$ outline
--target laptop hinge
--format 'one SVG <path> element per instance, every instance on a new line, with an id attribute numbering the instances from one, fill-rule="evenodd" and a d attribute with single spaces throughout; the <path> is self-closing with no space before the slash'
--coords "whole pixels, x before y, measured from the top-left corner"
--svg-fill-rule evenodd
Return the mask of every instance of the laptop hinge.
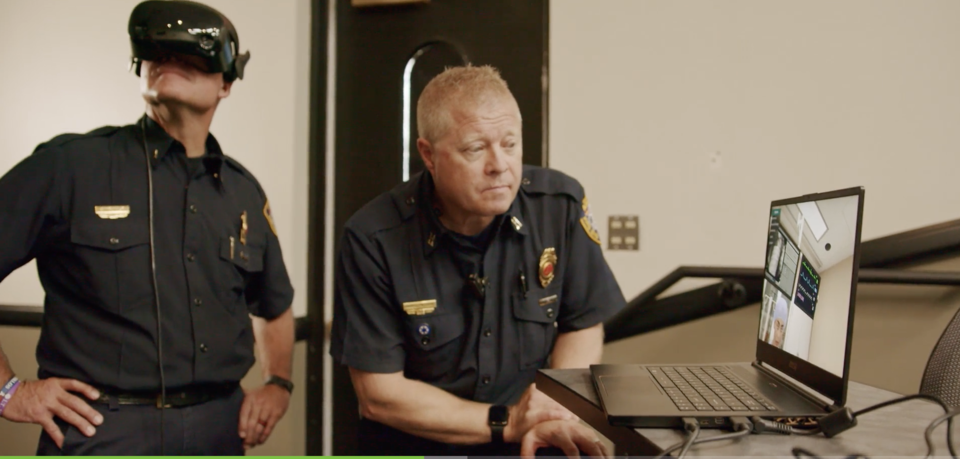
<path id="1" fill-rule="evenodd" d="M 772 369 L 767 367 L 760 360 L 755 360 L 750 364 L 759 371 L 782 384 L 798 395 L 810 401 L 814 404 L 821 407 L 827 412 L 832 412 L 839 408 L 834 402 L 823 397 L 819 397 L 811 393 L 809 389 L 806 389 L 794 383 L 790 380 Z"/>

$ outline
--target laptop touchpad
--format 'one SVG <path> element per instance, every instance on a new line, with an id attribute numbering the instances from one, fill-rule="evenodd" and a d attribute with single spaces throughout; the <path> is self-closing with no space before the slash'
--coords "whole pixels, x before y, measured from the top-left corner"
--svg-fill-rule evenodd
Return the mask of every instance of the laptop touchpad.
<path id="1" fill-rule="evenodd" d="M 658 387 L 651 379 L 649 375 L 605 375 L 599 377 L 600 382 L 607 394 L 615 396 L 619 400 L 640 400 L 663 396 Z"/>

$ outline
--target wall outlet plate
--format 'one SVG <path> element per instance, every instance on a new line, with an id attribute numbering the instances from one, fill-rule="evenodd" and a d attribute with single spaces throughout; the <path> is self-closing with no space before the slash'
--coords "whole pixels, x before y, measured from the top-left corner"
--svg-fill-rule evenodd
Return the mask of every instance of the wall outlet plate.
<path id="1" fill-rule="evenodd" d="M 617 250 L 638 251 L 640 239 L 639 228 L 639 217 L 635 215 L 610 215 L 608 225 L 608 250 Z"/>

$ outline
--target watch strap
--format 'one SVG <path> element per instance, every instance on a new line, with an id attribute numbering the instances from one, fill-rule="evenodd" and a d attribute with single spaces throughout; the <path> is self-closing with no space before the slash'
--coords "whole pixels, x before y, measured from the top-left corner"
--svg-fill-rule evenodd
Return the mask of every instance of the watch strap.
<path id="1" fill-rule="evenodd" d="M 488 424 L 491 430 L 491 442 L 497 445 L 501 445 L 505 443 L 504 436 L 504 432 L 509 420 L 509 412 L 507 407 L 502 405 L 494 405 L 490 407 L 488 414 Z"/>
<path id="2" fill-rule="evenodd" d="M 265 384 L 273 384 L 281 387 L 287 391 L 287 392 L 292 394 L 294 388 L 294 384 L 291 381 L 281 377 L 273 375 L 272 374 Z"/>

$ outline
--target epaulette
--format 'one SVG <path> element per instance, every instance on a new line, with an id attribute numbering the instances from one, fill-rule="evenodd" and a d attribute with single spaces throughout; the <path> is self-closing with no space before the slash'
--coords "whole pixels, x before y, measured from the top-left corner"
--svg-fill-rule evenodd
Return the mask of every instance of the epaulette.
<path id="1" fill-rule="evenodd" d="M 406 220 L 414 216 L 419 207 L 416 202 L 422 178 L 420 174 L 428 174 L 428 172 L 424 171 L 412 177 L 407 181 L 391 189 L 388 193 L 395 206 L 399 216 L 402 220 Z"/>
<path id="2" fill-rule="evenodd" d="M 524 166 L 521 187 L 527 195 L 562 195 L 576 202 L 582 209 L 578 219 L 587 236 L 598 245 L 602 244 L 598 233 L 595 228 L 587 199 L 582 185 L 575 179 L 559 171 L 531 166 Z"/>
<path id="3" fill-rule="evenodd" d="M 72 141 L 77 140 L 98 137 L 103 137 L 111 135 L 120 129 L 122 127 L 112 126 L 105 126 L 93 130 L 84 134 L 78 134 L 74 133 L 62 134 L 55 137 L 46 142 L 40 144 L 34 149 L 34 153 L 38 152 L 46 148 L 62 146 Z"/>
<path id="4" fill-rule="evenodd" d="M 255 176 L 250 172 L 241 164 L 235 159 L 229 156 L 224 154 L 223 156 L 224 162 L 237 171 L 243 176 L 252 182 L 256 187 L 262 198 L 266 199 L 265 193 Z"/>
<path id="5" fill-rule="evenodd" d="M 523 175 L 521 185 L 521 190 L 527 194 L 566 195 L 578 202 L 582 201 L 585 195 L 582 185 L 575 179 L 559 171 L 533 166 L 525 165 L 523 168 Z"/>
<path id="6" fill-rule="evenodd" d="M 276 238 L 278 234 L 275 223 L 273 218 L 269 200 L 264 190 L 257 179 L 241 164 L 235 159 L 227 155 L 223 155 L 224 163 L 236 170 L 245 178 L 254 184 L 261 198 L 264 202 L 264 206 L 262 211 L 271 231 Z"/>

